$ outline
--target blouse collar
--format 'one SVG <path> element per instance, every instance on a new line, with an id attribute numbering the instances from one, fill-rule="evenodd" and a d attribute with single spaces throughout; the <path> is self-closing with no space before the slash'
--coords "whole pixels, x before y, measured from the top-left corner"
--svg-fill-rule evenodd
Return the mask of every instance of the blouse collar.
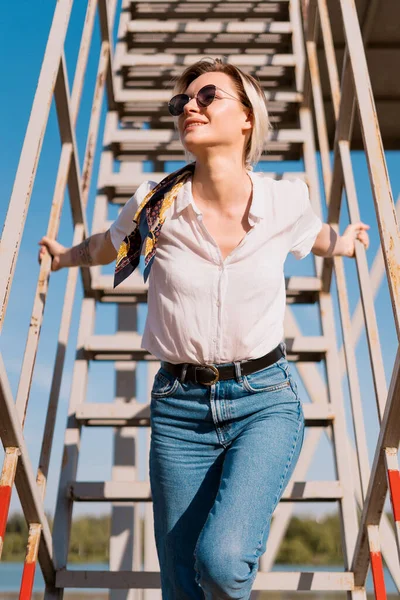
<path id="1" fill-rule="evenodd" d="M 265 218 L 265 205 L 266 201 L 264 185 L 263 184 L 263 178 L 253 171 L 247 171 L 253 183 L 253 196 L 251 206 L 249 211 L 249 215 L 257 220 Z M 190 176 L 179 191 L 175 203 L 175 209 L 178 214 L 188 206 L 191 205 L 196 214 L 200 215 L 201 213 L 194 203 L 192 192 L 192 177 Z"/>

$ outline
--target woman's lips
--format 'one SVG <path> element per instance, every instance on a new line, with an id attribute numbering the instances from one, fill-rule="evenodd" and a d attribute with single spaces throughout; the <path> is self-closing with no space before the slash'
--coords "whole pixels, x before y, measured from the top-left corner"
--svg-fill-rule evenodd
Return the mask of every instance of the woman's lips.
<path id="1" fill-rule="evenodd" d="M 188 130 L 197 127 L 206 125 L 204 124 L 206 123 L 202 123 L 198 122 L 199 123 L 189 123 L 184 129 L 184 133 Z"/>

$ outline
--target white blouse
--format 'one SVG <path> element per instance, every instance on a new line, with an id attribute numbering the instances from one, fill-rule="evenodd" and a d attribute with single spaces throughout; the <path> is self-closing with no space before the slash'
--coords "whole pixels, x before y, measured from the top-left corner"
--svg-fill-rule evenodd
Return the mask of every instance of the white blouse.
<path id="1" fill-rule="evenodd" d="M 253 196 L 249 216 L 250 229 L 236 248 L 223 260 L 218 246 L 203 224 L 202 214 L 193 200 L 191 176 L 182 187 L 175 201 L 167 211 L 148 281 L 148 312 L 141 346 L 161 360 L 176 363 L 217 364 L 261 357 L 283 341 L 283 325 L 286 301 L 285 294 L 284 262 L 289 251 L 299 260 L 309 253 L 322 226 L 322 222 L 311 207 L 307 185 L 299 177 L 292 180 L 274 180 L 265 173 L 248 171 L 253 183 Z M 125 205 L 110 230 L 112 243 L 118 251 L 121 242 L 133 229 L 132 220 L 138 206 L 148 192 L 158 184 L 153 181 L 144 181 Z"/>

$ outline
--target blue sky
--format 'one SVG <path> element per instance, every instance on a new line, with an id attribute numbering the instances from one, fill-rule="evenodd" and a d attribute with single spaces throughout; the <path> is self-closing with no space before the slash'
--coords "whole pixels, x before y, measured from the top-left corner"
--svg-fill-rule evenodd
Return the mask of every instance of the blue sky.
<path id="1" fill-rule="evenodd" d="M 4 221 L 37 83 L 55 3 L 39 0 L 34 3 L 22 0 L 17 4 L 9 2 L 3 10 L 3 18 L 0 22 L 0 79 L 2 83 L 0 99 L 0 127 L 2 142 L 0 149 L 0 224 Z M 39 268 L 37 261 L 37 242 L 46 231 L 60 152 L 60 143 L 55 112 L 53 103 L 21 246 L 5 324 L 0 341 L 0 346 L 14 394 L 16 393 Z M 36 471 L 54 360 L 67 274 L 64 270 L 52 275 L 27 415 L 25 434 L 33 467 Z M 53 513 L 57 488 L 82 293 L 79 280 L 66 359 L 45 506 Z M 112 430 L 102 429 L 83 430 L 78 480 L 105 480 L 111 477 Z M 371 245 L 366 257 L 370 266 L 380 243 L 365 157 L 362 152 L 354 152 L 352 158 L 362 220 L 370 225 Z M 365 336 L 363 333 L 356 349 L 371 463 L 378 432 L 378 424 Z M 388 385 L 397 347 L 397 341 L 387 285 L 384 281 L 377 295 L 375 304 Z M 77 129 L 79 159 L 82 164 L 99 47 L 99 28 L 97 20 Z M 106 402 L 113 400 L 113 366 L 100 363 L 91 366 L 87 401 Z M 65 48 L 70 85 L 72 84 L 86 2 L 75 2 Z M 334 479 L 332 455 L 324 435 L 308 475 L 309 479 Z M 319 335 L 319 329 L 316 306 L 298 306 L 294 312 L 305 335 Z M 114 306 L 100 306 L 97 314 L 96 333 L 113 333 L 116 325 L 116 311 Z M 359 297 L 355 261 L 345 258 L 351 312 L 355 310 Z M 400 186 L 399 152 L 387 152 L 386 157 L 394 199 L 398 197 Z M 58 240 L 69 247 L 72 239 L 72 222 L 68 200 L 66 196 Z M 286 274 L 313 274 L 311 256 L 300 262 L 289 256 L 286 265 Z M 88 223 L 91 224 L 105 112 L 104 108 L 88 209 Z M 334 505 L 304 505 L 296 510 L 318 515 L 335 510 Z M 303 170 L 299 163 L 283 164 L 267 163 L 268 170 L 287 171 Z M 81 504 L 74 510 L 74 514 L 86 512 L 106 512 L 109 506 Z M 345 201 L 341 222 L 341 232 L 349 222 Z M 145 478 L 147 464 L 143 458 L 139 467 L 139 478 Z M 14 489 L 11 510 L 20 510 L 17 494 Z M 349 417 L 348 391 L 345 380 L 343 386 L 347 413 Z M 146 396 L 144 386 L 140 383 L 138 399 L 144 401 Z M 139 327 L 143 330 L 145 309 L 141 309 Z M 338 341 L 341 346 L 341 332 L 337 322 Z M 348 431 L 352 438 L 352 431 L 349 419 Z M 143 448 L 143 431 L 139 437 Z M 336 292 L 333 286 L 336 313 Z M 299 386 L 306 401 L 305 391 Z"/>

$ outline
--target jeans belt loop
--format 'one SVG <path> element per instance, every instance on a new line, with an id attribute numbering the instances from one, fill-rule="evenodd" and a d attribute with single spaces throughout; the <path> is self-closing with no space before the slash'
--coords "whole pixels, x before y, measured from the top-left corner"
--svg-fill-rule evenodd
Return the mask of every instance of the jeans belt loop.
<path id="1" fill-rule="evenodd" d="M 182 367 L 182 372 L 181 370 L 180 378 L 179 378 L 181 383 L 184 383 L 185 381 L 188 368 L 188 363 L 184 363 Z"/>
<path id="2" fill-rule="evenodd" d="M 236 377 L 239 384 L 243 383 L 243 379 L 241 367 L 241 362 L 239 361 L 234 361 L 235 371 Z"/>

